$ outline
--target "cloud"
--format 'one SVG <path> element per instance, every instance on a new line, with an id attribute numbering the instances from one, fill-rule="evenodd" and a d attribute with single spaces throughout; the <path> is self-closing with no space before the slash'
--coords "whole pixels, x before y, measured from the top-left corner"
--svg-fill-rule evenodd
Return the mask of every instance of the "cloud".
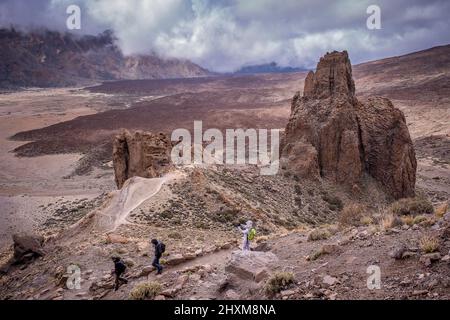
<path id="1" fill-rule="evenodd" d="M 446 16 L 450 9 L 450 1 L 438 0 L 360 1 L 344 0 L 334 1 L 316 0 L 312 1 L 300 0 L 244 0 L 213 1 L 203 0 L 99 0 L 95 1 L 87 0 L 2 0 L 0 4 L 0 25 L 38 26 L 43 25 L 49 28 L 63 30 L 65 26 L 65 8 L 70 4 L 78 4 L 82 9 L 82 33 L 97 33 L 109 28 L 114 30 L 123 51 L 128 54 L 155 52 L 162 56 L 188 59 L 215 71 L 232 71 L 244 65 L 266 63 L 273 61 L 285 66 L 297 66 L 314 67 L 319 57 L 327 51 L 348 49 L 353 63 L 420 50 L 436 45 L 450 43 L 450 20 Z M 366 9 L 371 4 L 377 4 L 381 7 L 382 30 L 367 30 L 366 25 Z"/>

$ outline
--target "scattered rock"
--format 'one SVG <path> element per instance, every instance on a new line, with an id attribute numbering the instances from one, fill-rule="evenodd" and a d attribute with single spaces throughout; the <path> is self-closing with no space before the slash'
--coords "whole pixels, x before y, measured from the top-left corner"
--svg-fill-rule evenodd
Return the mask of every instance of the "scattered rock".
<path id="1" fill-rule="evenodd" d="M 426 290 L 414 290 L 412 294 L 413 296 L 417 296 L 429 294 L 427 293 L 430 291 Z"/>
<path id="2" fill-rule="evenodd" d="M 339 251 L 340 249 L 340 245 L 338 244 L 325 244 L 321 247 L 320 251 L 321 249 L 322 254 L 331 254 Z"/>
<path id="3" fill-rule="evenodd" d="M 117 234 L 109 233 L 107 236 L 107 243 L 124 244 L 125 244 L 129 243 L 129 239 L 123 236 Z"/>
<path id="4" fill-rule="evenodd" d="M 422 255 L 420 258 L 420 262 L 424 264 L 426 265 L 424 266 L 429 266 L 433 263 L 431 262 L 439 261 L 441 258 L 441 256 L 439 252 L 433 252 L 435 253 L 430 253 Z"/>
<path id="5" fill-rule="evenodd" d="M 328 286 L 332 286 L 337 283 L 338 279 L 334 277 L 327 275 L 326 274 L 323 278 L 323 283 Z"/>
<path id="6" fill-rule="evenodd" d="M 407 247 L 403 244 L 399 244 L 401 245 L 397 245 L 389 254 L 390 257 L 395 259 L 398 260 L 403 258 L 403 254 L 407 251 Z"/>
<path id="7" fill-rule="evenodd" d="M 181 254 L 175 254 L 168 256 L 166 260 L 166 264 L 169 265 L 174 266 L 182 263 L 188 260 L 186 257 Z"/>
<path id="8" fill-rule="evenodd" d="M 147 265 L 149 266 L 144 266 L 141 271 L 139 275 L 139 277 L 147 276 L 152 272 L 155 270 L 155 269 L 156 268 L 151 265 Z"/>
<path id="9" fill-rule="evenodd" d="M 233 290 L 231 289 L 230 289 L 226 291 L 224 297 L 226 298 L 224 299 L 231 300 L 239 300 L 241 299 L 240 295 Z"/>

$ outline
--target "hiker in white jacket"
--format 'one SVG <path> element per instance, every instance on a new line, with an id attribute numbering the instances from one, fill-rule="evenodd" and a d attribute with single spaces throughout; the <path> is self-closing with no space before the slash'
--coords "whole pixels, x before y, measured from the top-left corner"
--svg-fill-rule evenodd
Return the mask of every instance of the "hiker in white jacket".
<path id="1" fill-rule="evenodd" d="M 243 231 L 243 242 L 242 249 L 243 251 L 247 251 L 250 250 L 250 242 L 248 238 L 248 235 L 253 226 L 253 222 L 250 220 L 245 224 L 240 226 L 239 228 L 242 233 Z"/>

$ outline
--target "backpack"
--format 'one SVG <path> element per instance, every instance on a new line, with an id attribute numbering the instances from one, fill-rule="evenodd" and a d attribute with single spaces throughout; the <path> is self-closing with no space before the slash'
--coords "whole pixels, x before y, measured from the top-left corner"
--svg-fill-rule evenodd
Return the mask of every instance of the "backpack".
<path id="1" fill-rule="evenodd" d="M 159 244 L 160 248 L 160 252 L 161 254 L 165 252 L 166 247 L 164 243 L 160 242 Z"/>
<path id="2" fill-rule="evenodd" d="M 115 265 L 116 273 L 120 274 L 125 272 L 126 268 L 126 266 L 122 260 L 121 260 L 115 263 Z"/>
<path id="3" fill-rule="evenodd" d="M 249 231 L 249 232 L 247 236 L 248 240 L 253 240 L 255 237 L 256 236 L 256 232 L 255 228 L 251 228 Z"/>

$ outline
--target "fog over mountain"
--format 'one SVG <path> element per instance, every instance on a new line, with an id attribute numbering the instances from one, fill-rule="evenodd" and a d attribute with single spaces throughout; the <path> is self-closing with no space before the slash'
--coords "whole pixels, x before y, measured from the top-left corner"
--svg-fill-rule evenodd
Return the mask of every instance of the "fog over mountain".
<path id="1" fill-rule="evenodd" d="M 112 0 L 89 1 L 85 0 L 1 0 L 0 5 L 0 26 L 26 28 L 43 26 L 51 29 L 66 30 L 66 7 L 71 4 L 80 5 L 82 15 L 82 29 L 76 33 L 96 34 L 111 28 L 117 36 L 119 45 L 125 54 L 140 54 L 152 51 L 164 56 L 188 59 L 213 71 L 228 72 L 236 70 L 245 65 L 267 64 L 274 61 L 283 66 L 312 68 L 320 55 L 327 51 L 347 49 L 352 55 L 352 62 L 356 63 L 415 51 L 450 42 L 450 19 L 446 16 L 450 10 L 450 2 L 439 0 L 424 1 L 414 0 L 387 1 L 381 0 L 376 3 L 381 9 L 381 30 L 370 30 L 366 28 L 367 8 L 374 1 L 331 1 L 319 0 L 311 3 L 297 0 L 280 1 L 268 0 L 225 1 L 175 0 L 132 0 L 128 1 Z"/>

